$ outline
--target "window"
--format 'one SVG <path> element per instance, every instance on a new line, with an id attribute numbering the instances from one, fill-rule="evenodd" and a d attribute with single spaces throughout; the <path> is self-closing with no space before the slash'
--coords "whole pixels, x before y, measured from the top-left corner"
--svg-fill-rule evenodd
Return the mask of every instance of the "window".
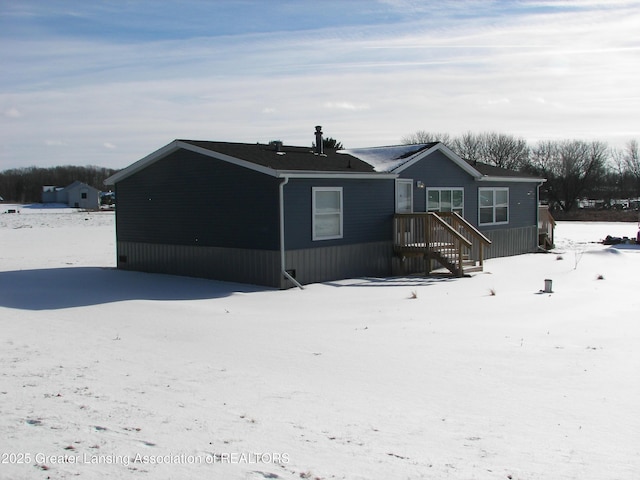
<path id="1" fill-rule="evenodd" d="M 427 211 L 440 212 L 454 212 L 463 217 L 464 203 L 464 188 L 452 188 L 440 189 L 428 188 L 426 192 L 427 198 Z"/>
<path id="2" fill-rule="evenodd" d="M 479 188 L 479 225 L 498 224 L 504 224 L 508 223 L 509 197 L 509 192 L 508 188 Z"/>
<path id="3" fill-rule="evenodd" d="M 87 199 L 87 194 L 86 192 L 82 192 L 81 194 L 81 198 L 83 199 Z"/>
<path id="4" fill-rule="evenodd" d="M 312 230 L 313 240 L 323 240 L 343 238 L 343 214 L 342 187 L 312 187 L 312 209 L 313 213 L 312 224 Z"/>
<path id="5" fill-rule="evenodd" d="M 396 181 L 396 213 L 412 213 L 413 209 L 413 200 L 412 202 L 413 194 L 413 180 L 409 179 L 400 179 Z"/>

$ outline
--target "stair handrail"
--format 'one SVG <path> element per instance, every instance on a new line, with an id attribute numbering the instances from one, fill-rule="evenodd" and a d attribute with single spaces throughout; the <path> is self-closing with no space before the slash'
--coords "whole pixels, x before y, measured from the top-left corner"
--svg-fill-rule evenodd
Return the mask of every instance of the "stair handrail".
<path id="1" fill-rule="evenodd" d="M 430 219 L 435 220 L 436 224 L 441 226 L 452 238 L 454 248 L 457 254 L 456 257 L 456 261 L 454 262 L 457 276 L 463 276 L 463 245 L 469 250 L 472 246 L 472 242 L 465 237 L 435 212 L 429 212 Z M 432 223 L 431 229 L 433 230 L 434 226 Z"/>
<path id="2" fill-rule="evenodd" d="M 472 235 L 482 242 L 487 245 L 491 245 L 492 243 L 490 239 L 489 239 L 483 234 L 473 225 L 470 223 L 463 217 L 456 212 L 439 212 L 443 216 L 448 216 L 454 220 L 458 225 L 462 225 L 465 229 L 469 230 Z"/>
<path id="3" fill-rule="evenodd" d="M 447 216 L 451 219 L 452 223 L 455 223 L 457 228 L 461 227 L 467 231 L 471 236 L 478 240 L 478 263 L 482 268 L 484 261 L 484 246 L 490 246 L 492 242 L 474 226 L 456 212 L 446 212 L 445 216 Z"/>
<path id="4" fill-rule="evenodd" d="M 443 227 L 450 233 L 454 236 L 454 238 L 461 242 L 469 248 L 472 246 L 472 242 L 469 240 L 455 229 L 448 223 L 439 216 L 437 212 L 428 212 L 428 214 L 433 220 L 434 218 L 436 222 Z"/>

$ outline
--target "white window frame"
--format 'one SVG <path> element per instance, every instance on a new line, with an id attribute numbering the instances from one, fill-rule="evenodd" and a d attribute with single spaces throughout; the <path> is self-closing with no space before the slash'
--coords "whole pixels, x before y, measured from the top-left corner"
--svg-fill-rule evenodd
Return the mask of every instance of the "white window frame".
<path id="1" fill-rule="evenodd" d="M 478 226 L 499 225 L 508 224 L 510 215 L 509 196 L 509 187 L 482 187 L 478 189 Z M 481 204 L 481 193 L 491 190 L 493 198 L 493 205 L 490 207 L 483 207 Z M 492 208 L 492 222 L 482 222 L 481 213 L 482 209 L 487 209 Z M 496 208 L 506 208 L 506 221 L 496 221 Z M 496 204 L 496 192 L 501 191 L 506 192 L 506 203 Z"/>
<path id="2" fill-rule="evenodd" d="M 448 191 L 452 192 L 451 198 L 453 203 L 453 191 L 458 191 L 462 192 L 462 210 L 460 216 L 464 218 L 465 191 L 464 187 L 426 187 L 425 196 L 425 204 L 427 212 L 433 211 L 434 212 L 441 212 L 441 203 L 440 199 L 442 198 L 441 191 Z M 439 206 L 437 210 L 429 208 L 429 191 L 439 191 Z M 452 205 L 451 211 L 454 211 L 453 204 Z"/>
<path id="3" fill-rule="evenodd" d="M 396 213 L 412 213 L 413 211 L 413 179 L 396 179 L 396 183 L 395 208 Z M 400 211 L 399 206 L 399 195 L 400 191 L 399 186 L 400 184 L 409 185 L 410 199 L 410 209 L 408 212 Z"/>
<path id="4" fill-rule="evenodd" d="M 319 241 L 343 238 L 343 214 L 344 210 L 343 197 L 343 187 L 312 187 L 312 241 Z M 318 212 L 316 209 L 316 194 L 319 192 L 338 192 L 340 205 L 338 212 Z M 316 220 L 318 216 L 336 215 L 337 213 L 339 216 L 339 233 L 336 235 L 317 235 L 316 230 Z"/>

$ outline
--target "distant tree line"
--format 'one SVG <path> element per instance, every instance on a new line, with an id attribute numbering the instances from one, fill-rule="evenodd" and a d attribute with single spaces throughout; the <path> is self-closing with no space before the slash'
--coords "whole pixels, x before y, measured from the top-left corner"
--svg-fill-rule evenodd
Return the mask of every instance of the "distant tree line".
<path id="1" fill-rule="evenodd" d="M 632 138 L 623 149 L 610 148 L 605 142 L 597 141 L 569 140 L 541 141 L 530 146 L 525 139 L 511 135 L 494 132 L 475 133 L 468 132 L 456 137 L 443 133 L 418 131 L 402 138 L 402 144 L 427 143 L 437 141 L 442 142 L 463 158 L 471 162 L 478 162 L 540 176 L 547 179 L 541 190 L 541 198 L 557 209 L 567 212 L 577 208 L 579 199 L 586 198 L 603 201 L 603 205 L 608 206 L 613 199 L 628 199 L 640 197 L 640 157 L 638 141 Z"/>
<path id="2" fill-rule="evenodd" d="M 60 166 L 45 168 L 33 167 L 11 169 L 0 172 L 0 195 L 5 201 L 19 203 L 36 203 L 42 200 L 42 186 L 54 186 L 65 187 L 75 181 L 81 181 L 101 191 L 106 190 L 103 181 L 118 170 L 95 166 Z"/>

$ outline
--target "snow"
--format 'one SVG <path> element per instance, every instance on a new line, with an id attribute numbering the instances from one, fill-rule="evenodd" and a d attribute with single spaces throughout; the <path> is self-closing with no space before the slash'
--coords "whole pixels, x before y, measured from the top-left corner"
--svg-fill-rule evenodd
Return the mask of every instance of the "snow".
<path id="1" fill-rule="evenodd" d="M 349 149 L 340 150 L 336 153 L 349 154 L 372 165 L 376 172 L 391 172 L 400 166 L 410 161 L 415 154 L 422 151 L 428 147 L 432 146 L 432 144 L 412 144 L 408 145 L 387 146 L 377 147 Z"/>
<path id="2" fill-rule="evenodd" d="M 352 279 L 281 291 L 254 286 L 115 270 L 114 212 L 94 213 L 22 208 L 20 214 L 0 214 L 0 479 L 58 478 L 347 479 L 637 479 L 640 471 L 640 337 L 638 287 L 640 252 L 634 245 L 608 247 L 595 243 L 607 235 L 636 237 L 636 223 L 558 223 L 556 252 L 487 260 L 484 272 L 463 279 L 425 278 Z M 545 279 L 553 280 L 553 293 L 541 293 Z"/>

